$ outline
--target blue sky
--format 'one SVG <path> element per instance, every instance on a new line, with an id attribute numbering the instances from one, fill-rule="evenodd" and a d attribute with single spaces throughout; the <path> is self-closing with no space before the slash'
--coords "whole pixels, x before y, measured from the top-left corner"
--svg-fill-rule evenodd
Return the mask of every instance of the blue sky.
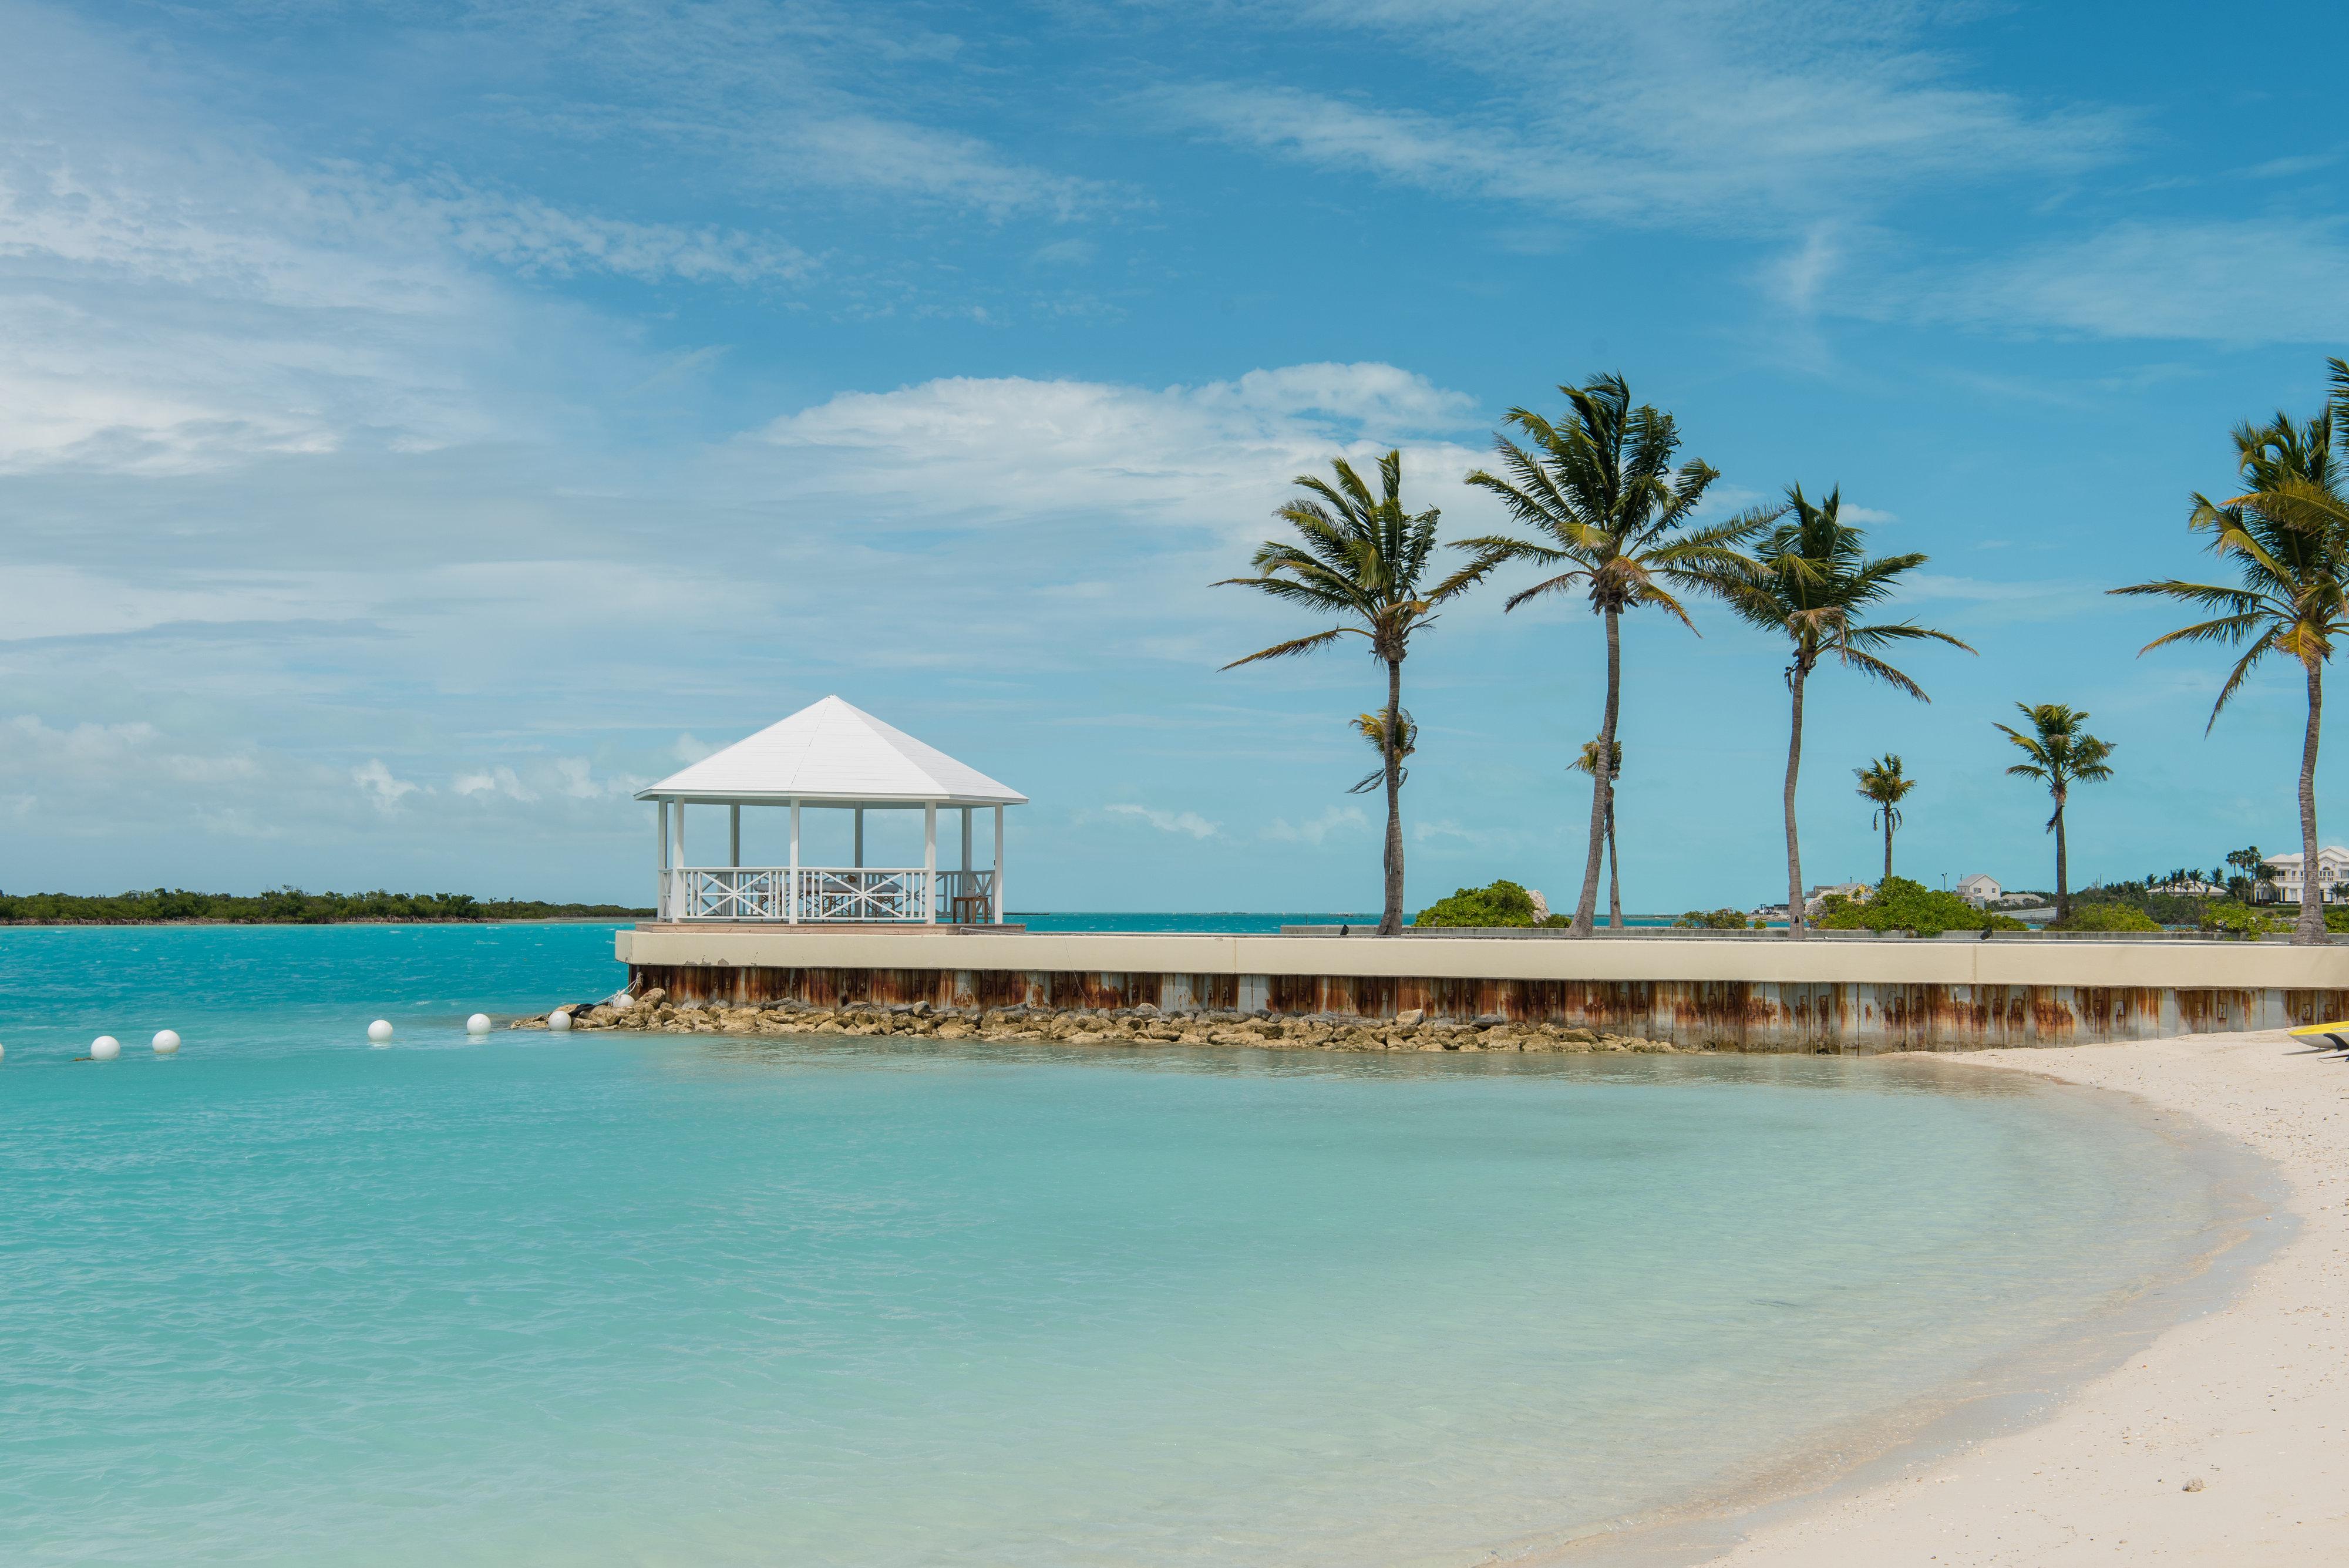
<path id="1" fill-rule="evenodd" d="M 2349 29 L 2337 6 L 2283 6 L 2240 30 L 2187 6 L 1753 4 L 941 5 L 0 5 L 0 888 L 382 886 L 553 897 L 647 897 L 652 820 L 632 789 L 832 691 L 1027 791 L 1011 843 L 1015 905 L 1068 909 L 1364 908 L 1378 897 L 1374 804 L 1343 793 L 1369 763 L 1345 720 L 1381 699 L 1376 668 L 1352 654 L 1220 673 L 1224 660 L 1303 628 L 1277 607 L 1207 584 L 1241 567 L 1294 473 L 1401 445 L 1409 495 L 1467 535 L 1496 519 L 1461 483 L 1506 410 L 1609 369 L 1676 415 L 1725 506 L 1839 483 L 1881 547 L 1933 555 L 1904 608 L 1982 649 L 1916 654 L 1930 707 L 1830 672 L 1812 689 L 1803 820 L 1812 879 L 1872 875 L 1877 849 L 1850 768 L 1889 748 L 1915 773 L 1901 868 L 2046 885 L 2045 812 L 1992 727 L 2019 699 L 2088 708 L 2120 774 L 2076 798 L 2072 865 L 2082 880 L 2294 843 L 2300 682 L 2279 669 L 2203 737 L 2219 659 L 2135 650 L 2172 622 L 2103 587 L 2201 568 L 2186 496 L 2228 486 L 2232 422 L 2321 402 L 2325 355 L 2349 352 L 2349 171 L 2325 73 Z M 1568 898 L 1588 807 L 1563 765 L 1598 722 L 1600 632 L 1570 605 L 1502 614 L 1497 593 L 1447 613 L 1405 670 L 1423 740 L 1406 793 L 1412 902 L 1506 875 Z M 1716 611 L 1697 638 L 1652 618 L 1627 628 L 1625 899 L 1641 910 L 1782 897 L 1783 657 Z M 2328 839 L 2349 833 L 2338 765 L 2320 781 Z"/>

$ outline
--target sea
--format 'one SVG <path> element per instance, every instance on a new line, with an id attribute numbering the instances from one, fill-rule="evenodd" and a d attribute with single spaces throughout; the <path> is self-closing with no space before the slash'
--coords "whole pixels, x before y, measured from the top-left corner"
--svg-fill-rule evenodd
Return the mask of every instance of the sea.
<path id="1" fill-rule="evenodd" d="M 2050 1346 L 2084 1345 L 2185 1288 L 2241 1217 L 2208 1147 L 2113 1097 L 1933 1062 L 1830 1058 L 1421 1056 L 505 1031 L 468 1037 L 469 1012 L 510 1017 L 619 985 L 609 925 L 0 929 L 0 1563 L 247 1564 L 1468 1565 L 1641 1538 L 1643 1528 L 1830 1478 L 1966 1401 L 2044 1376 Z M 122 1041 L 119 1061 L 85 1060 L 100 1033 Z"/>

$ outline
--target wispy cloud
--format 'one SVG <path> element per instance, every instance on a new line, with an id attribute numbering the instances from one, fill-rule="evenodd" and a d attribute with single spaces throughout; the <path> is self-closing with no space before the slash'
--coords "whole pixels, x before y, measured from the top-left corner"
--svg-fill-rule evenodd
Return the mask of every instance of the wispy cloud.
<path id="1" fill-rule="evenodd" d="M 1427 100 L 1407 107 L 1292 81 L 1176 83 L 1153 91 L 1146 102 L 1167 120 L 1318 165 L 1352 170 L 1419 187 L 1568 211 L 1631 226 L 1785 227 L 1941 183 L 2076 173 L 2116 157 L 2131 130 L 2127 116 L 2102 108 L 2036 103 L 1967 83 L 1962 63 L 1935 51 L 1927 13 L 1905 5 L 1852 5 L 1827 16 L 1810 5 L 1702 0 L 1630 7 L 1576 0 L 1548 7 L 1400 0 L 1386 5 L 1315 7 L 1307 25 L 1374 33 L 1413 51 L 1432 51 L 1485 84 L 1451 107 Z"/>
<path id="2" fill-rule="evenodd" d="M 1299 824 L 1293 825 L 1284 818 L 1277 818 L 1261 829 L 1261 836 L 1274 841 L 1304 843 L 1318 846 L 1333 836 L 1371 829 L 1370 820 L 1361 807 L 1353 805 L 1330 805 L 1316 816 Z"/>
<path id="3" fill-rule="evenodd" d="M 1196 839 L 1213 838 L 1220 833 L 1220 826 L 1191 811 L 1172 813 L 1133 804 L 1112 804 L 1102 808 L 1108 814 L 1139 819 L 1160 832 L 1187 836 Z"/>
<path id="4" fill-rule="evenodd" d="M 2349 220 L 2318 217 L 2168 222 L 2133 221 L 1940 276 L 1910 279 L 1859 304 L 1871 314 L 1928 317 L 1988 328 L 2116 338 L 2177 339 L 2240 344 L 2279 342 L 2338 343 L 2349 335 Z"/>

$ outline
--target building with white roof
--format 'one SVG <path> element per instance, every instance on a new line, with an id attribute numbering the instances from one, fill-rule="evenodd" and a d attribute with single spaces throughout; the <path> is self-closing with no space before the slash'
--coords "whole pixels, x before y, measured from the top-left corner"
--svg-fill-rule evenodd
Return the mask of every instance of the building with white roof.
<path id="1" fill-rule="evenodd" d="M 658 821 L 658 910 L 661 919 L 875 924 L 1003 922 L 1004 809 L 1028 798 L 833 695 L 638 792 L 636 798 L 656 803 Z M 925 857 L 920 867 L 865 866 L 865 813 L 876 810 L 922 811 Z M 843 867 L 802 863 L 802 811 L 810 806 L 854 813 L 853 864 Z M 790 857 L 781 866 L 745 867 L 741 864 L 741 813 L 745 806 L 788 810 Z M 723 864 L 690 864 L 686 848 L 687 806 L 714 805 L 728 809 L 728 858 Z M 940 808 L 960 811 L 960 868 L 941 870 L 937 863 L 937 818 Z M 992 867 L 974 866 L 974 813 L 993 812 Z"/>
<path id="2" fill-rule="evenodd" d="M 2349 848 L 2335 846 L 2321 848 L 2318 855 L 2320 901 L 2340 901 L 2344 884 L 2349 884 Z M 2264 863 L 2275 871 L 2275 896 L 2282 901 L 2297 903 L 2302 901 L 2303 854 L 2294 853 L 2264 857 Z"/>
<path id="3" fill-rule="evenodd" d="M 1999 902 L 2002 896 L 2002 886 L 1987 874 L 1975 873 L 1961 877 L 1956 887 L 1958 896 L 1978 908 L 1986 908 Z"/>

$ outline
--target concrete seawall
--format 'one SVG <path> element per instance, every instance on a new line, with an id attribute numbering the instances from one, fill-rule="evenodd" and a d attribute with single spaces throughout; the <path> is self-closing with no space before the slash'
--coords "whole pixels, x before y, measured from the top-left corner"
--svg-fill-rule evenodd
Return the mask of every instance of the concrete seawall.
<path id="1" fill-rule="evenodd" d="M 2085 1043 L 2281 1027 L 2349 1015 L 2349 948 L 2219 942 L 1599 940 L 1005 932 L 943 929 L 648 924 L 617 933 L 616 951 L 638 990 L 657 985 L 679 1001 L 913 1003 L 947 1007 L 1123 1008 L 1149 1002 L 1164 1011 L 1389 1018 L 1414 1008 L 1435 1019 L 1503 1018 L 1668 1040 L 1680 1046 L 1755 1052 L 1931 1050 Z"/>

